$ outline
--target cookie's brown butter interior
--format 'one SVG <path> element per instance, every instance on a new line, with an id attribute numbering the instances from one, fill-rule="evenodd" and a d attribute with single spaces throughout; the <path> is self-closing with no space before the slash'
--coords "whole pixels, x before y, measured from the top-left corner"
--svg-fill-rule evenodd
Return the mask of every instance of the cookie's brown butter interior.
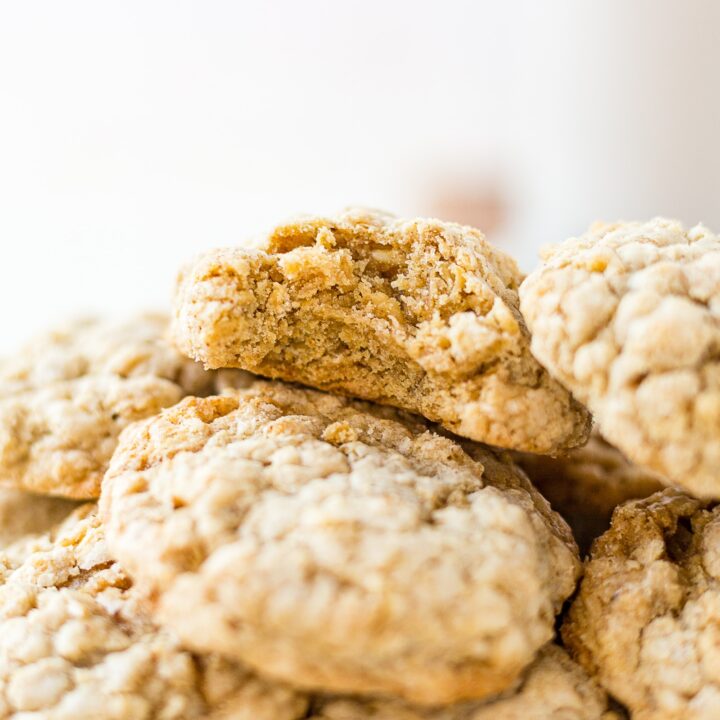
<path id="1" fill-rule="evenodd" d="M 392 405 L 416 412 L 461 435 L 495 445 L 538 452 L 552 452 L 584 443 L 590 422 L 583 408 L 534 360 L 529 349 L 529 335 L 518 309 L 517 289 L 522 277 L 513 259 L 490 245 L 477 229 L 431 220 L 403 221 L 369 211 L 349 211 L 335 219 L 313 218 L 282 226 L 273 231 L 259 248 L 218 250 L 200 258 L 180 276 L 175 305 L 175 337 L 183 350 L 209 367 L 239 367 L 256 373 Z"/>

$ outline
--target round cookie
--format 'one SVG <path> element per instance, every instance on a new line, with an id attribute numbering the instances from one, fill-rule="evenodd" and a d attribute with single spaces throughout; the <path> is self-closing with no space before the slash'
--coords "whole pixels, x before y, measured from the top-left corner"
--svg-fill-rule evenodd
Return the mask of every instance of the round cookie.
<path id="1" fill-rule="evenodd" d="M 417 703 L 441 703 L 494 694 L 508 688 L 553 634 L 554 616 L 574 588 L 579 569 L 576 548 L 567 527 L 506 457 L 474 444 L 469 455 L 455 441 L 430 432 L 422 422 L 386 407 L 372 406 L 279 383 L 258 382 L 250 388 L 204 399 L 188 398 L 154 418 L 131 427 L 123 434 L 103 483 L 101 507 L 112 552 L 155 599 L 157 618 L 175 629 L 188 645 L 242 659 L 263 673 L 306 687 L 339 692 L 395 694 Z"/>
<path id="2" fill-rule="evenodd" d="M 521 310 L 532 332 L 532 353 L 592 411 L 603 435 L 635 462 L 647 466 L 699 497 L 720 497 L 720 239 L 701 225 L 686 232 L 679 223 L 657 218 L 651 222 L 593 226 L 588 233 L 547 250 L 542 266 L 526 278 L 520 290 Z"/>
<path id="3" fill-rule="evenodd" d="M 77 503 L 63 499 L 36 495 L 11 488 L 0 487 L 0 551 L 24 537 L 31 536 L 46 532 L 68 515 L 77 507 Z"/>
<path id="4" fill-rule="evenodd" d="M 619 716 L 608 708 L 608 697 L 558 645 L 550 644 L 541 650 L 536 660 L 526 671 L 518 687 L 499 698 L 483 702 L 469 702 L 435 708 L 412 706 L 393 699 L 321 698 L 315 701 L 307 720 L 559 720 L 618 720 Z"/>
<path id="5" fill-rule="evenodd" d="M 670 489 L 647 498 L 627 503 L 614 512 L 611 528 L 595 542 L 579 591 L 562 629 L 563 640 L 573 656 L 614 696 L 627 706 L 636 720 L 705 720 L 720 717 L 720 506 L 711 506 Z"/>
<path id="6" fill-rule="evenodd" d="M 213 389 L 213 375 L 183 356 L 164 339 L 168 323 L 166 316 L 146 314 L 121 322 L 112 322 L 96 319 L 81 320 L 36 339 L 14 357 L 0 363 L 0 480 L 2 484 L 40 493 L 77 498 L 98 497 L 101 480 L 121 430 L 131 422 L 150 416 L 175 403 L 187 394 L 209 394 Z"/>
<path id="7" fill-rule="evenodd" d="M 400 220 L 379 212 L 350 209 L 334 218 L 310 217 L 277 227 L 255 247 L 217 250 L 199 257 L 179 278 L 175 301 L 174 334 L 183 351 L 211 368 L 236 367 L 267 376 L 395 406 L 421 415 L 460 435 L 497 446 L 536 452 L 554 452 L 583 444 L 591 426 L 587 412 L 539 365 L 530 352 L 528 331 L 518 309 L 517 289 L 523 277 L 512 259 L 488 243 L 479 230 L 432 219 Z"/>
<path id="8" fill-rule="evenodd" d="M 660 475 L 628 461 L 621 452 L 605 441 L 599 433 L 595 431 L 586 445 L 559 457 L 544 456 L 527 453 L 514 453 L 513 458 L 555 510 L 561 514 L 570 526 L 582 553 L 587 552 L 593 540 L 607 530 L 614 508 L 628 500 L 646 497 L 663 488 L 664 484 Z"/>
<path id="9" fill-rule="evenodd" d="M 29 556 L 15 565 L 10 557 L 0 554 L 0 718 L 7 720 L 134 720 L 158 718 L 169 720 L 296 720 L 303 717 L 308 703 L 302 696 L 279 685 L 267 684 L 239 666 L 211 655 L 195 656 L 181 647 L 172 635 L 155 627 L 144 614 L 142 596 L 132 587 L 129 579 L 107 553 L 102 530 L 92 506 L 84 506 L 66 520 L 54 535 L 38 542 Z"/>

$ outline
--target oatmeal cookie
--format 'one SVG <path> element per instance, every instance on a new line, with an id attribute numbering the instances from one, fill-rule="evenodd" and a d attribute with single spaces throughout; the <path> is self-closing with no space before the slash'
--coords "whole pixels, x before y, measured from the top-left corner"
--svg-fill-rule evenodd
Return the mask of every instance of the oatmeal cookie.
<path id="1" fill-rule="evenodd" d="M 559 720 L 618 720 L 618 716 L 608 709 L 608 697 L 558 645 L 548 644 L 527 670 L 517 688 L 498 698 L 483 702 L 468 702 L 435 708 L 412 706 L 397 700 L 332 697 L 315 700 L 308 720 Z"/>
<path id="2" fill-rule="evenodd" d="M 77 504 L 68 500 L 37 495 L 10 488 L 0 487 L 0 551 L 24 537 L 36 535 L 47 531 L 58 523 L 76 508 Z"/>
<path id="3" fill-rule="evenodd" d="M 75 498 L 92 498 L 98 495 L 102 477 L 121 430 L 131 422 L 150 416 L 175 403 L 187 394 L 207 394 L 213 391 L 213 375 L 183 356 L 163 338 L 169 321 L 165 316 L 146 314 L 120 323 L 94 319 L 81 320 L 38 338 L 16 356 L 0 363 L 0 483 L 36 492 Z"/>
<path id="4" fill-rule="evenodd" d="M 0 554 L 0 718 L 23 720 L 138 720 L 142 718 L 229 720 L 294 720 L 304 716 L 307 702 L 302 696 L 277 684 L 265 683 L 240 666 L 211 655 L 196 656 L 181 647 L 176 638 L 153 625 L 144 614 L 142 596 L 132 587 L 129 579 L 108 554 L 101 527 L 92 506 L 83 506 L 65 521 L 55 535 L 38 542 L 31 555 L 16 565 L 8 555 Z"/>
<path id="5" fill-rule="evenodd" d="M 554 616 L 575 585 L 580 565 L 568 528 L 506 457 L 475 444 L 472 458 L 454 441 L 431 432 L 420 420 L 394 410 L 273 382 L 256 382 L 252 387 L 204 399 L 188 398 L 152 419 L 134 425 L 124 432 L 103 483 L 101 506 L 112 551 L 154 598 L 156 616 L 175 630 L 188 645 L 238 658 L 265 674 L 307 687 L 336 692 L 391 693 L 419 703 L 441 703 L 494 694 L 508 688 L 553 634 Z"/>
<path id="6" fill-rule="evenodd" d="M 522 311 L 532 331 L 532 350 L 536 357 L 592 411 L 604 436 L 635 462 L 647 466 L 698 497 L 720 497 L 720 239 L 701 225 L 687 231 L 677 222 L 657 218 L 651 222 L 593 226 L 589 232 L 546 251 L 543 265 L 525 280 L 520 291 Z"/>
<path id="7" fill-rule="evenodd" d="M 180 275 L 175 302 L 174 334 L 181 349 L 210 368 L 239 367 L 251 372 L 399 407 L 419 414 L 460 435 L 499 446 L 537 452 L 553 452 L 583 444 L 590 428 L 587 412 L 540 366 L 530 353 L 528 331 L 519 313 L 517 290 L 522 278 L 514 260 L 489 244 L 477 229 L 431 220 L 405 221 L 371 211 L 350 210 L 333 219 L 307 218 L 276 228 L 258 247 L 217 250 L 204 255 Z"/>
<path id="8" fill-rule="evenodd" d="M 662 489 L 668 483 L 657 473 L 628 461 L 621 452 L 607 442 L 598 432 L 594 432 L 587 444 L 562 456 L 556 457 L 514 452 L 513 458 L 555 510 L 563 516 L 570 526 L 582 552 L 589 550 L 591 542 L 609 527 L 613 509 L 627 500 L 644 498 Z"/>
<path id="9" fill-rule="evenodd" d="M 651 497 L 621 505 L 613 515 L 611 528 L 594 543 L 579 592 L 561 631 L 569 651 L 603 686 L 626 705 L 637 720 L 709 720 L 720 716 L 720 508 L 668 489 Z"/>

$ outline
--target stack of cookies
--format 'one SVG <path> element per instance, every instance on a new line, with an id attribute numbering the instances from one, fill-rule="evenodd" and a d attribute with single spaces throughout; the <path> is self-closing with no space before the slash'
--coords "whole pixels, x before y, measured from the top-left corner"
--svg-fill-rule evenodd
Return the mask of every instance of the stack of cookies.
<path id="1" fill-rule="evenodd" d="M 0 717 L 21 720 L 304 720 L 598 720 L 720 717 L 720 510 L 711 502 L 720 490 L 720 240 L 700 226 L 688 232 L 671 221 L 600 226 L 547 252 L 540 267 L 524 280 L 515 263 L 472 228 L 430 220 L 402 221 L 380 213 L 352 210 L 333 218 L 304 218 L 279 227 L 251 247 L 211 251 L 180 271 L 172 316 L 146 315 L 115 321 L 82 319 L 39 338 L 0 367 Z"/>

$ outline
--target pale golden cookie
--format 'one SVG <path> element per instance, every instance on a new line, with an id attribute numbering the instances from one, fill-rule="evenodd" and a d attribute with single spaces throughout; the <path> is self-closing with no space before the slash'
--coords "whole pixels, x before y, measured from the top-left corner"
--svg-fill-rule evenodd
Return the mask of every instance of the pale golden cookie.
<path id="1" fill-rule="evenodd" d="M 91 506 L 85 506 L 68 518 L 54 536 L 37 542 L 32 554 L 16 565 L 10 557 L 0 554 L 0 718 L 18 720 L 200 720 L 295 720 L 304 716 L 307 700 L 280 685 L 264 683 L 239 666 L 211 655 L 196 656 L 183 649 L 172 635 L 155 627 L 145 616 L 142 596 L 132 588 L 128 578 L 107 553 L 102 530 Z"/>
<path id="2" fill-rule="evenodd" d="M 614 508 L 627 500 L 646 497 L 664 487 L 663 478 L 656 473 L 628 461 L 621 452 L 605 441 L 599 433 L 595 432 L 586 445 L 556 458 L 528 453 L 514 453 L 513 458 L 555 510 L 567 520 L 582 552 L 586 552 L 593 540 L 607 530 Z"/>
<path id="3" fill-rule="evenodd" d="M 411 706 L 399 700 L 385 699 L 363 699 L 338 697 L 322 698 L 314 701 L 308 720 L 617 720 L 617 715 L 608 709 L 608 697 L 558 645 L 550 644 L 541 650 L 537 659 L 525 672 L 517 688 L 498 698 L 483 702 L 469 702 L 434 708 Z"/>
<path id="4" fill-rule="evenodd" d="M 145 314 L 120 323 L 95 319 L 81 320 L 36 339 L 14 357 L 0 363 L 0 483 L 32 491 L 74 498 L 97 498 L 102 477 L 121 430 L 131 422 L 150 416 L 175 403 L 187 394 L 209 394 L 213 389 L 213 375 L 183 356 L 164 338 L 168 322 L 166 316 Z"/>
<path id="5" fill-rule="evenodd" d="M 0 487 L 0 551 L 24 537 L 46 532 L 58 523 L 77 507 L 77 503 L 68 500 L 37 495 L 11 488 Z"/>
<path id="6" fill-rule="evenodd" d="M 635 720 L 709 720 L 720 717 L 720 506 L 712 507 L 670 489 L 647 498 L 627 503 L 614 512 L 611 529 L 594 543 L 583 581 L 561 632 L 570 653 L 611 693 L 629 708 Z"/>
<path id="7" fill-rule="evenodd" d="M 701 225 L 686 231 L 675 221 L 656 219 L 650 222 L 595 226 L 587 233 L 546 251 L 543 265 L 525 280 L 520 291 L 522 311 L 532 331 L 532 350 L 536 357 L 592 411 L 604 436 L 635 462 L 651 468 L 699 497 L 720 497 L 720 239 Z"/>
<path id="8" fill-rule="evenodd" d="M 522 278 L 514 260 L 489 244 L 479 230 L 436 220 L 401 220 L 368 210 L 349 210 L 335 218 L 307 218 L 276 228 L 258 247 L 217 250 L 201 257 L 180 276 L 176 295 L 174 333 L 180 349 L 211 368 L 238 367 L 255 373 L 391 405 L 423 415 L 462 436 L 499 446 L 538 452 L 553 452 L 583 444 L 590 429 L 588 413 L 540 366 L 530 353 L 528 332 L 518 310 L 517 289 Z"/>
<path id="9" fill-rule="evenodd" d="M 419 703 L 438 703 L 498 693 L 511 685 L 553 633 L 554 616 L 575 585 L 580 563 L 568 528 L 506 457 L 474 445 L 474 460 L 454 441 L 430 432 L 422 422 L 393 410 L 273 382 L 258 382 L 250 388 L 207 399 L 188 398 L 152 419 L 132 426 L 123 435 L 104 480 L 101 506 L 111 548 L 130 573 L 154 593 L 157 617 L 175 629 L 188 645 L 237 657 L 266 674 L 303 686 L 339 692 L 393 693 Z"/>

